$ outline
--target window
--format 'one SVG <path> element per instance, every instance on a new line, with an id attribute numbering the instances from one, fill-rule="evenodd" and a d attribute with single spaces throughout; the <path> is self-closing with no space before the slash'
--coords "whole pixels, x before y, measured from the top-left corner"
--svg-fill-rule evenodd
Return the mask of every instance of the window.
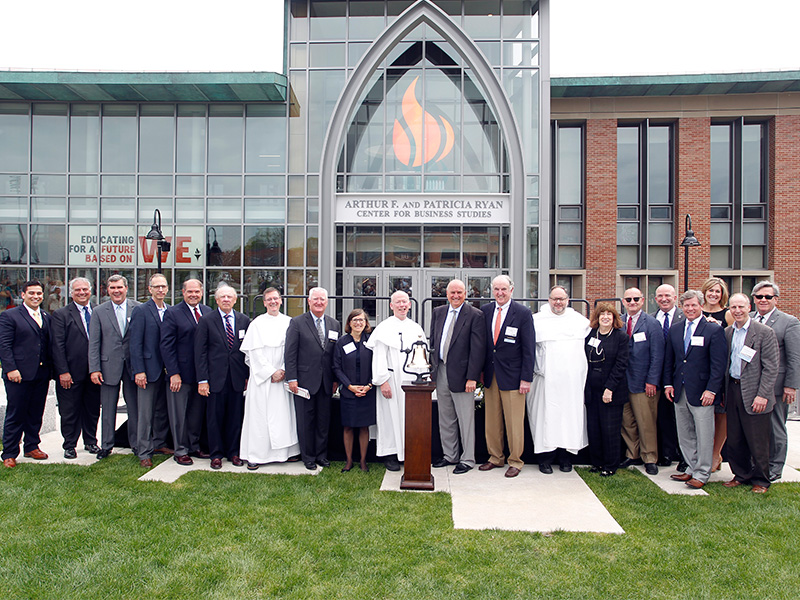
<path id="1" fill-rule="evenodd" d="M 583 128 L 579 125 L 563 125 L 555 122 L 553 134 L 553 230 L 552 234 L 553 246 L 551 256 L 551 268 L 560 269 L 580 269 L 584 267 L 584 143 Z"/>

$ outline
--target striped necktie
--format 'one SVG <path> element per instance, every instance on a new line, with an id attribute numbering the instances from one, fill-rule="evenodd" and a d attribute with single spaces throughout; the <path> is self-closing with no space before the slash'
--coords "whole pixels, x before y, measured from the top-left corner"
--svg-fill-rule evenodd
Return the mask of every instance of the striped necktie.
<path id="1" fill-rule="evenodd" d="M 225 315 L 226 331 L 226 335 L 229 348 L 233 347 L 235 339 L 233 329 L 231 323 L 231 314 Z"/>

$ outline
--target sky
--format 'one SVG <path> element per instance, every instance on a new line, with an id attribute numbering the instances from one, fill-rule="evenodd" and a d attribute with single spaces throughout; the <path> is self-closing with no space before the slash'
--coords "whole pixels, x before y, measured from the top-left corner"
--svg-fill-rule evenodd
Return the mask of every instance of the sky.
<path id="1" fill-rule="evenodd" d="M 116 71 L 283 71 L 283 0 L 228 0 L 224 3 L 201 0 L 140 0 L 136 3 L 90 0 L 71 3 L 60 0 L 32 0 L 3 3 L 4 32 L 0 39 L 0 69 L 25 70 Z M 797 35 L 800 13 L 800 0 L 677 0 L 673 1 L 641 0 L 551 0 L 551 73 L 552 77 L 614 75 L 667 74 L 800 70 L 800 46 Z"/>

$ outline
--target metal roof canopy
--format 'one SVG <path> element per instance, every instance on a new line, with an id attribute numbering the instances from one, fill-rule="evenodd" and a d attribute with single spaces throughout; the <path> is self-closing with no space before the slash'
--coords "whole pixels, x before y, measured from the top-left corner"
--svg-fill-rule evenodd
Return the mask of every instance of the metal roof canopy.
<path id="1" fill-rule="evenodd" d="M 48 71 L 0 71 L 0 100 L 83 102 L 284 102 L 287 98 L 287 79 L 285 75 L 271 72 L 205 72 L 201 73 L 145 72 L 70 72 Z"/>

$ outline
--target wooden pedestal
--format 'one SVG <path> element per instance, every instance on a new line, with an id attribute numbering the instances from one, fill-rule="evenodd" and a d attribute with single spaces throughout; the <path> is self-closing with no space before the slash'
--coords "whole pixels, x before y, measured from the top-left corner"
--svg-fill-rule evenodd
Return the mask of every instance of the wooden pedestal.
<path id="1" fill-rule="evenodd" d="M 405 461 L 404 474 L 401 479 L 400 489 L 404 489 L 434 491 L 434 479 L 431 473 L 431 431 L 432 409 L 432 393 L 436 386 L 431 381 L 420 385 L 411 384 L 401 386 L 405 393 Z"/>

